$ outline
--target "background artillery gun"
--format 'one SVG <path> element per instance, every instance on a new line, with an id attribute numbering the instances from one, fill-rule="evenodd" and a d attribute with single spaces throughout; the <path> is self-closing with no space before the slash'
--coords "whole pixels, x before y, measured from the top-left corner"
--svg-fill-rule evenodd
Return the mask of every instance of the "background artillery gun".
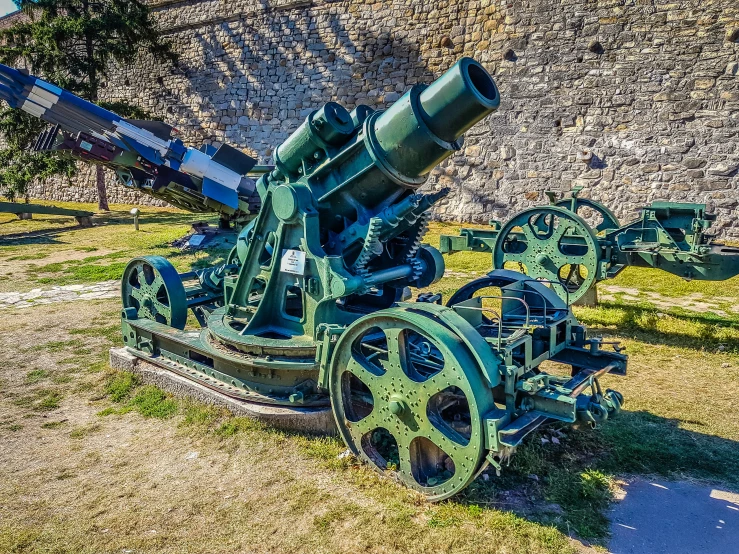
<path id="1" fill-rule="evenodd" d="M 199 150 L 186 146 L 175 135 L 177 130 L 163 122 L 126 119 L 28 73 L 0 64 L 0 98 L 14 108 L 20 109 L 51 124 L 39 137 L 34 147 L 35 151 L 56 151 L 82 160 L 107 166 L 115 172 L 120 183 L 188 211 L 203 213 L 220 213 L 222 227 L 232 223 L 242 226 L 253 219 L 259 210 L 259 196 L 255 190 L 255 182 L 249 176 L 255 177 L 271 170 L 271 166 L 256 166 L 256 160 L 226 144 L 217 149 L 210 145 L 203 145 Z"/>
<path id="2" fill-rule="evenodd" d="M 569 197 L 556 201 L 552 193 L 548 193 L 552 205 L 523 210 L 506 223 L 491 222 L 491 229 L 461 229 L 459 236 L 441 235 L 440 251 L 447 254 L 462 251 L 491 252 L 493 259 L 493 268 L 515 270 L 546 283 L 569 304 L 579 300 L 600 281 L 613 278 L 628 266 L 649 267 L 663 270 L 689 280 L 693 279 L 718 281 L 728 279 L 739 274 L 739 249 L 721 244 L 706 232 L 715 219 L 714 215 L 706 213 L 706 206 L 701 204 L 666 202 L 655 202 L 642 209 L 640 217 L 622 226 L 614 214 L 604 205 L 592 200 L 579 197 L 579 187 Z"/>
<path id="3" fill-rule="evenodd" d="M 627 356 L 602 349 L 600 340 L 590 338 L 561 299 L 540 282 L 514 272 L 500 271 L 464 286 L 442 307 L 440 296 L 426 294 L 411 303 L 407 287 L 426 288 L 444 275 L 444 261 L 439 251 L 423 243 L 428 211 L 447 191 L 431 194 L 416 193 L 433 167 L 460 148 L 463 133 L 498 107 L 500 94 L 483 66 L 465 57 L 429 87 L 416 85 L 384 113 L 360 106 L 350 113 L 333 102 L 316 111 L 275 151 L 276 168 L 260 178 L 255 186 L 262 204 L 256 219 L 241 231 L 236 247 L 224 265 L 181 275 L 162 257 L 134 258 L 124 271 L 122 323 L 123 341 L 133 355 L 232 398 L 258 404 L 286 407 L 305 413 L 323 411 L 331 405 L 340 434 L 356 456 L 381 471 L 390 470 L 408 486 L 437 501 L 464 489 L 489 463 L 499 468 L 526 436 L 547 421 L 600 423 L 619 410 L 623 400 L 618 392 L 601 390 L 599 378 L 608 373 L 625 374 Z M 546 374 L 539 366 L 546 360 L 561 363 L 565 376 Z M 200 330 L 185 329 L 191 308 L 202 326 Z"/>

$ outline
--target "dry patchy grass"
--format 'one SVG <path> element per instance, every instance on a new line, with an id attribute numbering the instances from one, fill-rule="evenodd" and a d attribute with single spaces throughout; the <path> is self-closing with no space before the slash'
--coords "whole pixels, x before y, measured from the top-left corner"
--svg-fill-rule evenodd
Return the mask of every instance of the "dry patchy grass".
<path id="1" fill-rule="evenodd" d="M 615 481 L 624 474 L 655 474 L 713 480 L 732 488 L 739 488 L 737 450 L 739 427 L 733 408 L 739 392 L 739 334 L 734 317 L 722 318 L 675 309 L 659 310 L 645 302 L 633 306 L 617 299 L 596 309 L 577 308 L 577 315 L 598 333 L 623 341 L 631 355 L 629 376 L 608 378 L 606 384 L 626 394 L 626 412 L 597 431 L 550 427 L 530 438 L 499 478 L 490 472 L 454 500 L 431 506 L 416 495 L 366 469 L 336 458 L 343 446 L 337 439 L 284 434 L 211 407 L 173 399 L 153 387 L 144 387 L 128 374 L 111 374 L 105 361 L 109 347 L 118 344 L 118 301 L 112 300 L 57 304 L 4 312 L 0 322 L 0 354 L 6 362 L 0 371 L 0 552 L 331 552 L 573 552 L 582 548 L 567 536 L 603 537 L 607 531 L 606 513 Z M 195 217 L 172 210 L 153 210 L 142 234 L 134 234 L 126 217 L 129 207 L 116 207 L 108 224 L 93 230 L 57 230 L 39 242 L 13 238 L 0 242 L 0 258 L 20 279 L 0 284 L 0 291 L 37 287 L 41 278 L 83 283 L 108 271 L 112 276 L 129 257 L 149 253 L 173 254 L 167 243 L 185 232 Z M 489 270 L 490 256 L 462 252 L 448 258 L 448 276 L 433 288 L 446 294 Z M 657 279 L 650 271 L 630 270 L 613 282 L 650 289 L 667 297 L 679 290 L 670 279 Z M 209 262 L 221 255 L 173 256 L 179 270 Z M 731 283 L 709 285 L 729 301 L 739 293 Z M 434 224 L 428 238 L 431 243 L 458 226 Z M 12 230 L 35 222 L 8 222 L 3 231 Z"/>

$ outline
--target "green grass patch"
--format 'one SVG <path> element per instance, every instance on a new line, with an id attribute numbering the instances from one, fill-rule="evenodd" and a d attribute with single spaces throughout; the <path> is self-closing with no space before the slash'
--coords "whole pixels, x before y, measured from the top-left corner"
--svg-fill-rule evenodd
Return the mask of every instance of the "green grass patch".
<path id="1" fill-rule="evenodd" d="M 71 340 L 67 340 L 51 341 L 35 346 L 30 349 L 32 351 L 46 351 L 52 353 L 57 353 L 69 348 L 75 348 L 77 354 L 85 353 L 89 353 L 89 350 L 82 348 L 85 344 L 79 339 L 75 339 Z"/>
<path id="2" fill-rule="evenodd" d="M 111 377 L 105 387 L 105 392 L 113 402 L 119 403 L 129 398 L 133 389 L 139 385 L 140 381 L 138 377 L 134 374 L 129 372 L 116 372 Z"/>
<path id="3" fill-rule="evenodd" d="M 35 410 L 40 411 L 52 411 L 57 409 L 63 397 L 59 392 L 55 391 L 49 391 L 44 394 L 34 405 Z"/>
<path id="4" fill-rule="evenodd" d="M 116 343 L 120 340 L 121 332 L 121 325 L 118 323 L 110 325 L 95 325 L 90 327 L 78 329 L 74 329 L 70 331 L 70 335 L 81 335 L 89 337 L 103 338 L 112 343 Z"/>
<path id="5" fill-rule="evenodd" d="M 184 426 L 210 427 L 219 420 L 228 416 L 228 412 L 224 409 L 191 401 L 185 400 L 182 407 L 183 419 L 181 423 Z"/>
<path id="6" fill-rule="evenodd" d="M 97 432 L 101 429 L 101 425 L 97 423 L 94 423 L 89 425 L 77 427 L 70 432 L 70 438 L 77 439 L 81 439 L 86 437 L 93 433 Z"/>
<path id="7" fill-rule="evenodd" d="M 222 438 L 227 438 L 232 437 L 240 433 L 244 432 L 264 429 L 264 425 L 251 418 L 243 417 L 232 417 L 220 425 L 215 431 L 216 435 Z"/>
<path id="8" fill-rule="evenodd" d="M 338 523 L 355 517 L 362 513 L 362 508 L 353 502 L 347 502 L 337 506 L 332 507 L 324 514 L 315 517 L 313 523 L 317 530 L 324 532 L 329 531 Z"/>
<path id="9" fill-rule="evenodd" d="M 546 476 L 548 483 L 546 489 L 547 499 L 555 502 L 563 508 L 567 522 L 577 530 L 579 536 L 588 539 L 601 538 L 608 534 L 609 522 L 605 514 L 612 499 L 611 486 L 612 478 L 600 471 L 592 469 L 587 469 L 581 472 L 573 471 L 566 468 L 560 468 Z"/>
<path id="10" fill-rule="evenodd" d="M 26 376 L 26 380 L 25 380 L 27 384 L 32 384 L 37 383 L 48 378 L 51 374 L 47 371 L 42 369 L 38 369 L 29 372 Z"/>
<path id="11" fill-rule="evenodd" d="M 129 406 L 139 412 L 142 416 L 147 417 L 164 419 L 172 417 L 178 410 L 177 402 L 157 387 L 151 385 L 147 385 L 140 388 L 134 397 L 129 401 Z"/>
<path id="12" fill-rule="evenodd" d="M 353 462 L 353 457 L 344 457 L 339 460 L 339 455 L 346 451 L 346 446 L 340 438 L 332 436 L 321 436 L 295 435 L 294 439 L 301 452 L 309 457 L 320 461 L 324 467 L 335 469 L 345 469 Z"/>
<path id="13" fill-rule="evenodd" d="M 5 261 L 17 261 L 38 260 L 43 259 L 48 257 L 50 255 L 47 253 L 38 253 L 34 254 L 28 254 L 11 257 Z"/>
<path id="14" fill-rule="evenodd" d="M 125 262 L 117 262 L 106 265 L 73 265 L 65 269 L 60 275 L 52 277 L 40 277 L 35 280 L 40 284 L 52 284 L 61 286 L 65 285 L 81 283 L 95 283 L 103 281 L 116 280 L 120 280 L 127 263 Z"/>
<path id="15" fill-rule="evenodd" d="M 68 422 L 64 419 L 63 421 L 47 422 L 42 424 L 41 427 L 43 429 L 56 429 L 62 426 Z"/>
<path id="16" fill-rule="evenodd" d="M 140 386 L 140 381 L 137 376 L 129 372 L 116 372 L 109 379 L 104 388 L 105 393 L 113 402 L 124 405 L 119 408 L 111 407 L 103 410 L 97 414 L 103 416 L 126 413 L 130 411 L 136 411 L 145 417 L 161 418 L 163 419 L 171 417 L 178 411 L 178 403 L 158 387 L 151 385 Z"/>
<path id="17" fill-rule="evenodd" d="M 89 363 L 86 367 L 87 373 L 99 373 L 110 369 L 109 363 L 107 359 Z"/>

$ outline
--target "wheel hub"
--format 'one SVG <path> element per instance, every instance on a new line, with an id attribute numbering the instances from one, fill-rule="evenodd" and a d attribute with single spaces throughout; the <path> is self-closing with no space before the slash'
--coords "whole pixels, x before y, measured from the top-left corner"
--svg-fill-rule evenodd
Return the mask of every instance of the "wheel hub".
<path id="1" fill-rule="evenodd" d="M 562 207 L 550 206 L 526 210 L 516 215 L 500 230 L 494 246 L 493 265 L 495 269 L 513 269 L 550 284 L 555 292 L 563 299 L 572 303 L 582 297 L 596 280 L 600 258 L 602 254 L 598 239 L 584 220 L 571 211 Z"/>

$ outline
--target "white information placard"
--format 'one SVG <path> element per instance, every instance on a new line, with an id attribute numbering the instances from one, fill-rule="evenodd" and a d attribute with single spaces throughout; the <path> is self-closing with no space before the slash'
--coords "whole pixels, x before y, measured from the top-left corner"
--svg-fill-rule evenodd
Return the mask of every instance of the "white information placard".
<path id="1" fill-rule="evenodd" d="M 190 237 L 190 238 L 188 242 L 188 245 L 192 247 L 201 245 L 206 237 L 206 235 L 202 234 L 195 234 Z"/>
<path id="2" fill-rule="evenodd" d="M 282 250 L 281 267 L 281 271 L 287 273 L 304 276 L 306 257 L 305 252 L 297 250 Z"/>

